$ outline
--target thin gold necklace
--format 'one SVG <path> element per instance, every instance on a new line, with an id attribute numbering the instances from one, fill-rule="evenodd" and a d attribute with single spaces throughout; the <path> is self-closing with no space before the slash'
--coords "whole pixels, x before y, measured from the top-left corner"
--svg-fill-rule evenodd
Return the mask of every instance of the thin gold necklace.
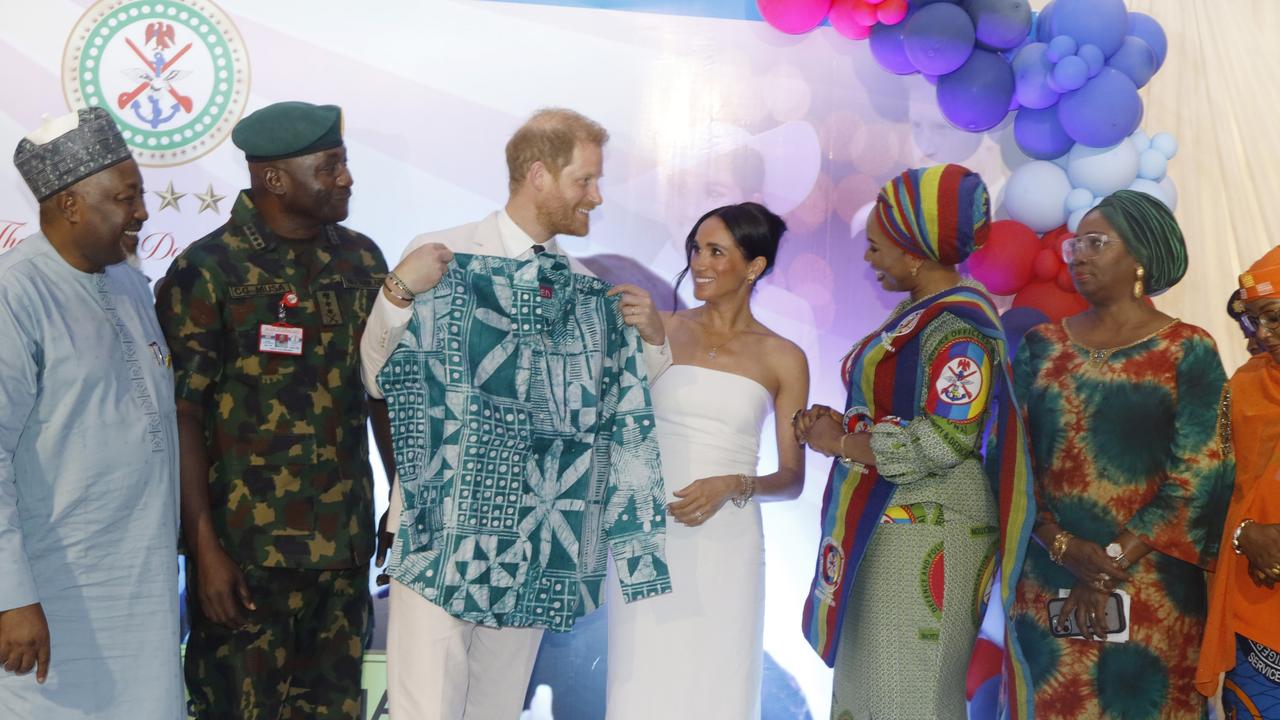
<path id="1" fill-rule="evenodd" d="M 718 356 L 718 351 L 725 346 L 739 335 L 745 327 L 734 331 L 726 339 L 710 348 L 707 353 L 708 357 L 715 360 Z"/>

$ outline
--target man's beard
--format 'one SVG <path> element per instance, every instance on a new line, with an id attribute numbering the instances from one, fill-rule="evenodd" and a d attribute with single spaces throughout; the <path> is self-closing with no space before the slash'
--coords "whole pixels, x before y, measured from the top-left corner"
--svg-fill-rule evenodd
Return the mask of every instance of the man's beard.
<path id="1" fill-rule="evenodd" d="M 554 235 L 564 234 L 574 236 L 584 236 L 589 229 L 589 221 L 585 215 L 579 215 L 576 208 L 562 197 L 547 200 L 545 203 L 539 203 L 536 208 L 538 224 Z"/>

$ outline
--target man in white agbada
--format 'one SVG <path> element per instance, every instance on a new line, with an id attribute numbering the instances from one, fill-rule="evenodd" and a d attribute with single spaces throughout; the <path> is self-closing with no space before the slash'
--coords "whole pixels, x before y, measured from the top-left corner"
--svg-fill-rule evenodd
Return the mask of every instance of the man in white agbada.
<path id="1" fill-rule="evenodd" d="M 126 265 L 122 240 L 138 231 L 147 217 L 141 175 L 117 127 L 105 111 L 95 107 L 52 120 L 17 145 L 14 163 L 40 204 L 40 231 L 0 256 L 0 667 L 0 718 L 145 720 L 183 718 L 176 567 L 178 474 L 175 411 L 168 349 L 155 318 L 146 278 Z"/>

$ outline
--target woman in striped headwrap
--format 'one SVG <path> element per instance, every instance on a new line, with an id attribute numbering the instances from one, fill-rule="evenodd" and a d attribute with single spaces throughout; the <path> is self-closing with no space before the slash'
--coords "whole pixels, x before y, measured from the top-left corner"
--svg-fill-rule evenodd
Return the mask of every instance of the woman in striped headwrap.
<path id="1" fill-rule="evenodd" d="M 989 226 L 989 199 L 982 178 L 959 165 L 944 165 L 907 171 L 883 187 L 867 227 L 869 245 L 864 256 L 885 291 L 909 294 L 879 329 L 855 345 L 842 365 L 848 393 L 844 413 L 817 404 L 795 418 L 797 440 L 835 459 L 823 503 L 821 544 L 803 622 L 811 644 L 835 671 L 832 719 L 966 718 L 965 671 L 997 558 L 1006 578 L 1015 577 L 1029 530 L 1030 460 L 1010 386 L 1005 338 L 994 306 L 980 286 L 962 279 L 954 267 L 984 242 Z M 1011 602 L 1012 579 L 1003 586 L 1000 599 Z"/>
<path id="2" fill-rule="evenodd" d="M 1193 682 L 1205 612 L 1205 571 L 1213 568 L 1234 467 L 1220 435 L 1219 410 L 1226 378 L 1214 343 L 1204 330 L 1165 315 L 1145 299 L 1176 284 L 1188 269 L 1185 244 L 1176 220 L 1166 207 L 1149 195 L 1124 189 L 1108 197 L 1079 223 L 1076 236 L 1063 243 L 1063 255 L 1076 286 L 1091 307 L 1078 315 L 1030 330 L 1014 361 L 1017 397 L 1025 408 L 1034 458 L 1038 517 L 1015 601 L 1015 627 L 1031 673 L 1031 684 L 1036 720 L 1092 718 L 1202 718 L 1206 707 Z"/>

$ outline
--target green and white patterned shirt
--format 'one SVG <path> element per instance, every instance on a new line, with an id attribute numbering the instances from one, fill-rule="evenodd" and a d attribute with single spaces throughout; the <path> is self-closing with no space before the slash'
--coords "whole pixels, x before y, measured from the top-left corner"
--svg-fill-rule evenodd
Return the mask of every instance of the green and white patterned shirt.
<path id="1" fill-rule="evenodd" d="M 639 335 L 623 323 L 616 299 L 605 296 L 610 284 L 571 271 L 565 257 L 546 252 L 527 261 L 458 253 L 436 289 L 417 298 L 407 332 L 377 377 L 390 411 L 403 506 L 390 572 L 394 578 L 458 618 L 486 626 L 543 627 L 562 632 L 601 603 L 608 554 L 612 552 L 627 602 L 671 591 L 665 556 L 665 500 L 651 403 Z"/>

